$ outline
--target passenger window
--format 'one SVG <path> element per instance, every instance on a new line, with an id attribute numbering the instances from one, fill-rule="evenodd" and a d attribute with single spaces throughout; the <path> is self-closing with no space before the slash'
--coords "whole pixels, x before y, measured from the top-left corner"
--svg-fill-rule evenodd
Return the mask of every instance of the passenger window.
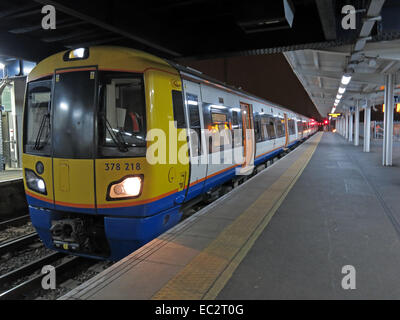
<path id="1" fill-rule="evenodd" d="M 260 115 L 257 114 L 255 117 L 255 136 L 256 142 L 259 142 L 263 141 L 262 137 L 261 128 L 261 119 Z"/>
<path id="2" fill-rule="evenodd" d="M 201 127 L 198 98 L 197 95 L 190 94 L 186 94 L 187 104 L 189 113 L 190 139 L 192 154 L 192 156 L 198 156 L 202 153 L 201 146 Z"/>
<path id="3" fill-rule="evenodd" d="M 263 133 L 265 138 L 264 140 L 268 140 L 275 139 L 276 137 L 274 122 L 274 118 L 267 115 L 263 115 L 262 120 Z"/>
<path id="4" fill-rule="evenodd" d="M 288 121 L 289 135 L 294 135 L 296 133 L 295 128 L 295 121 L 293 119 L 289 119 Z"/>
<path id="5" fill-rule="evenodd" d="M 277 138 L 280 138 L 285 136 L 285 126 L 284 124 L 285 120 L 283 118 L 275 117 L 276 132 Z"/>
<path id="6" fill-rule="evenodd" d="M 231 147 L 232 143 L 232 136 L 230 128 L 232 124 L 228 121 L 228 117 L 226 113 L 215 109 L 211 109 L 211 123 L 210 134 L 209 139 L 210 137 L 209 152 L 211 153 L 215 152 L 222 151 Z"/>
<path id="7" fill-rule="evenodd" d="M 238 147 L 242 146 L 242 142 L 243 136 L 241 132 L 240 131 L 240 112 L 232 110 L 232 135 L 233 145 L 234 147 Z"/>

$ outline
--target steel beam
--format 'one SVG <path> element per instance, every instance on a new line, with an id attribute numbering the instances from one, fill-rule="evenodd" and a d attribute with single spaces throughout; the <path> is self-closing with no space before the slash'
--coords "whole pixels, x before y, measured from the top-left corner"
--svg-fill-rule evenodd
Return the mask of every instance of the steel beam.
<path id="1" fill-rule="evenodd" d="M 142 44 L 146 46 L 160 51 L 168 54 L 175 57 L 180 57 L 181 55 L 180 53 L 164 47 L 146 39 L 143 37 L 135 35 L 131 32 L 124 30 L 85 14 L 64 5 L 63 5 L 56 1 L 50 0 L 33 0 L 38 3 L 53 5 L 57 10 L 66 14 L 82 20 L 99 27 L 125 37 L 128 39 L 135 41 Z"/>

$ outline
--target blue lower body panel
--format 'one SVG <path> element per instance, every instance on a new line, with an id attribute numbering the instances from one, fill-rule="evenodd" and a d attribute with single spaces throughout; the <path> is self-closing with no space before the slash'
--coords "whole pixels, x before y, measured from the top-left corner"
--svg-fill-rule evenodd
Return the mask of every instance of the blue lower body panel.
<path id="1" fill-rule="evenodd" d="M 179 206 L 170 209 L 153 216 L 140 218 L 112 217 L 104 216 L 104 224 L 105 234 L 110 250 L 110 255 L 107 257 L 98 256 L 84 253 L 72 252 L 58 248 L 54 246 L 50 229 L 53 220 L 57 220 L 62 214 L 62 213 L 49 209 L 42 209 L 30 206 L 29 209 L 32 223 L 46 247 L 59 251 L 92 258 L 105 259 L 116 261 L 121 259 L 153 239 L 178 223 L 182 217 L 179 211 Z"/>
<path id="2" fill-rule="evenodd" d="M 266 154 L 260 156 L 255 159 L 254 164 L 257 165 L 258 165 L 267 161 L 272 158 L 273 158 L 277 156 L 281 153 L 283 152 L 283 148 L 281 148 L 279 149 Z"/>

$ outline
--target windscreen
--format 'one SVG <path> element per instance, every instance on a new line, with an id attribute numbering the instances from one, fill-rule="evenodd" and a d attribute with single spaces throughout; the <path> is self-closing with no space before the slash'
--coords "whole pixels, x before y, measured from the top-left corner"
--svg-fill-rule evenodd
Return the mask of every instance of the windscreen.
<path id="1" fill-rule="evenodd" d="M 26 123 L 24 137 L 25 152 L 40 154 L 49 156 L 51 152 L 51 124 L 50 120 L 51 104 L 51 90 L 52 80 L 46 80 L 42 81 L 38 81 L 29 83 L 27 88 L 25 118 Z"/>
<path id="2" fill-rule="evenodd" d="M 99 157 L 125 156 L 129 157 L 134 156 L 141 156 L 145 155 L 146 140 L 146 113 L 144 91 L 144 84 L 142 75 L 118 72 L 100 72 L 99 77 L 99 100 L 100 105 L 99 116 Z"/>

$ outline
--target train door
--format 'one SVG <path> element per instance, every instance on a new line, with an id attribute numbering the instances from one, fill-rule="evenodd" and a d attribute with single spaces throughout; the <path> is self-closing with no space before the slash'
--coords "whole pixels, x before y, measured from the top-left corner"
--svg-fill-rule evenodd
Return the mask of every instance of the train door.
<path id="1" fill-rule="evenodd" d="M 289 135 L 288 118 L 286 112 L 284 115 L 285 134 L 285 147 L 287 147 L 289 143 Z"/>
<path id="2" fill-rule="evenodd" d="M 95 201 L 94 166 L 95 145 L 94 124 L 96 76 L 97 71 L 95 67 L 89 68 L 80 68 L 56 70 L 54 86 L 53 105 L 52 147 L 54 190 L 54 201 L 56 209 L 67 211 L 75 211 L 77 207 L 82 212 L 95 213 Z"/>
<path id="3" fill-rule="evenodd" d="M 243 145 L 243 155 L 244 159 L 240 173 L 245 174 L 249 171 L 251 171 L 254 165 L 255 143 L 254 130 L 252 116 L 252 109 L 251 105 L 240 101 L 241 112 L 242 116 L 242 123 Z"/>
<path id="4" fill-rule="evenodd" d="M 188 126 L 190 161 L 190 175 L 189 186 L 187 192 L 186 201 L 191 199 L 201 194 L 203 191 L 205 180 L 207 173 L 207 153 L 205 149 L 205 138 L 203 129 L 204 127 L 204 119 L 202 109 L 202 103 L 200 86 L 199 84 L 184 80 L 183 83 L 186 114 Z"/>

